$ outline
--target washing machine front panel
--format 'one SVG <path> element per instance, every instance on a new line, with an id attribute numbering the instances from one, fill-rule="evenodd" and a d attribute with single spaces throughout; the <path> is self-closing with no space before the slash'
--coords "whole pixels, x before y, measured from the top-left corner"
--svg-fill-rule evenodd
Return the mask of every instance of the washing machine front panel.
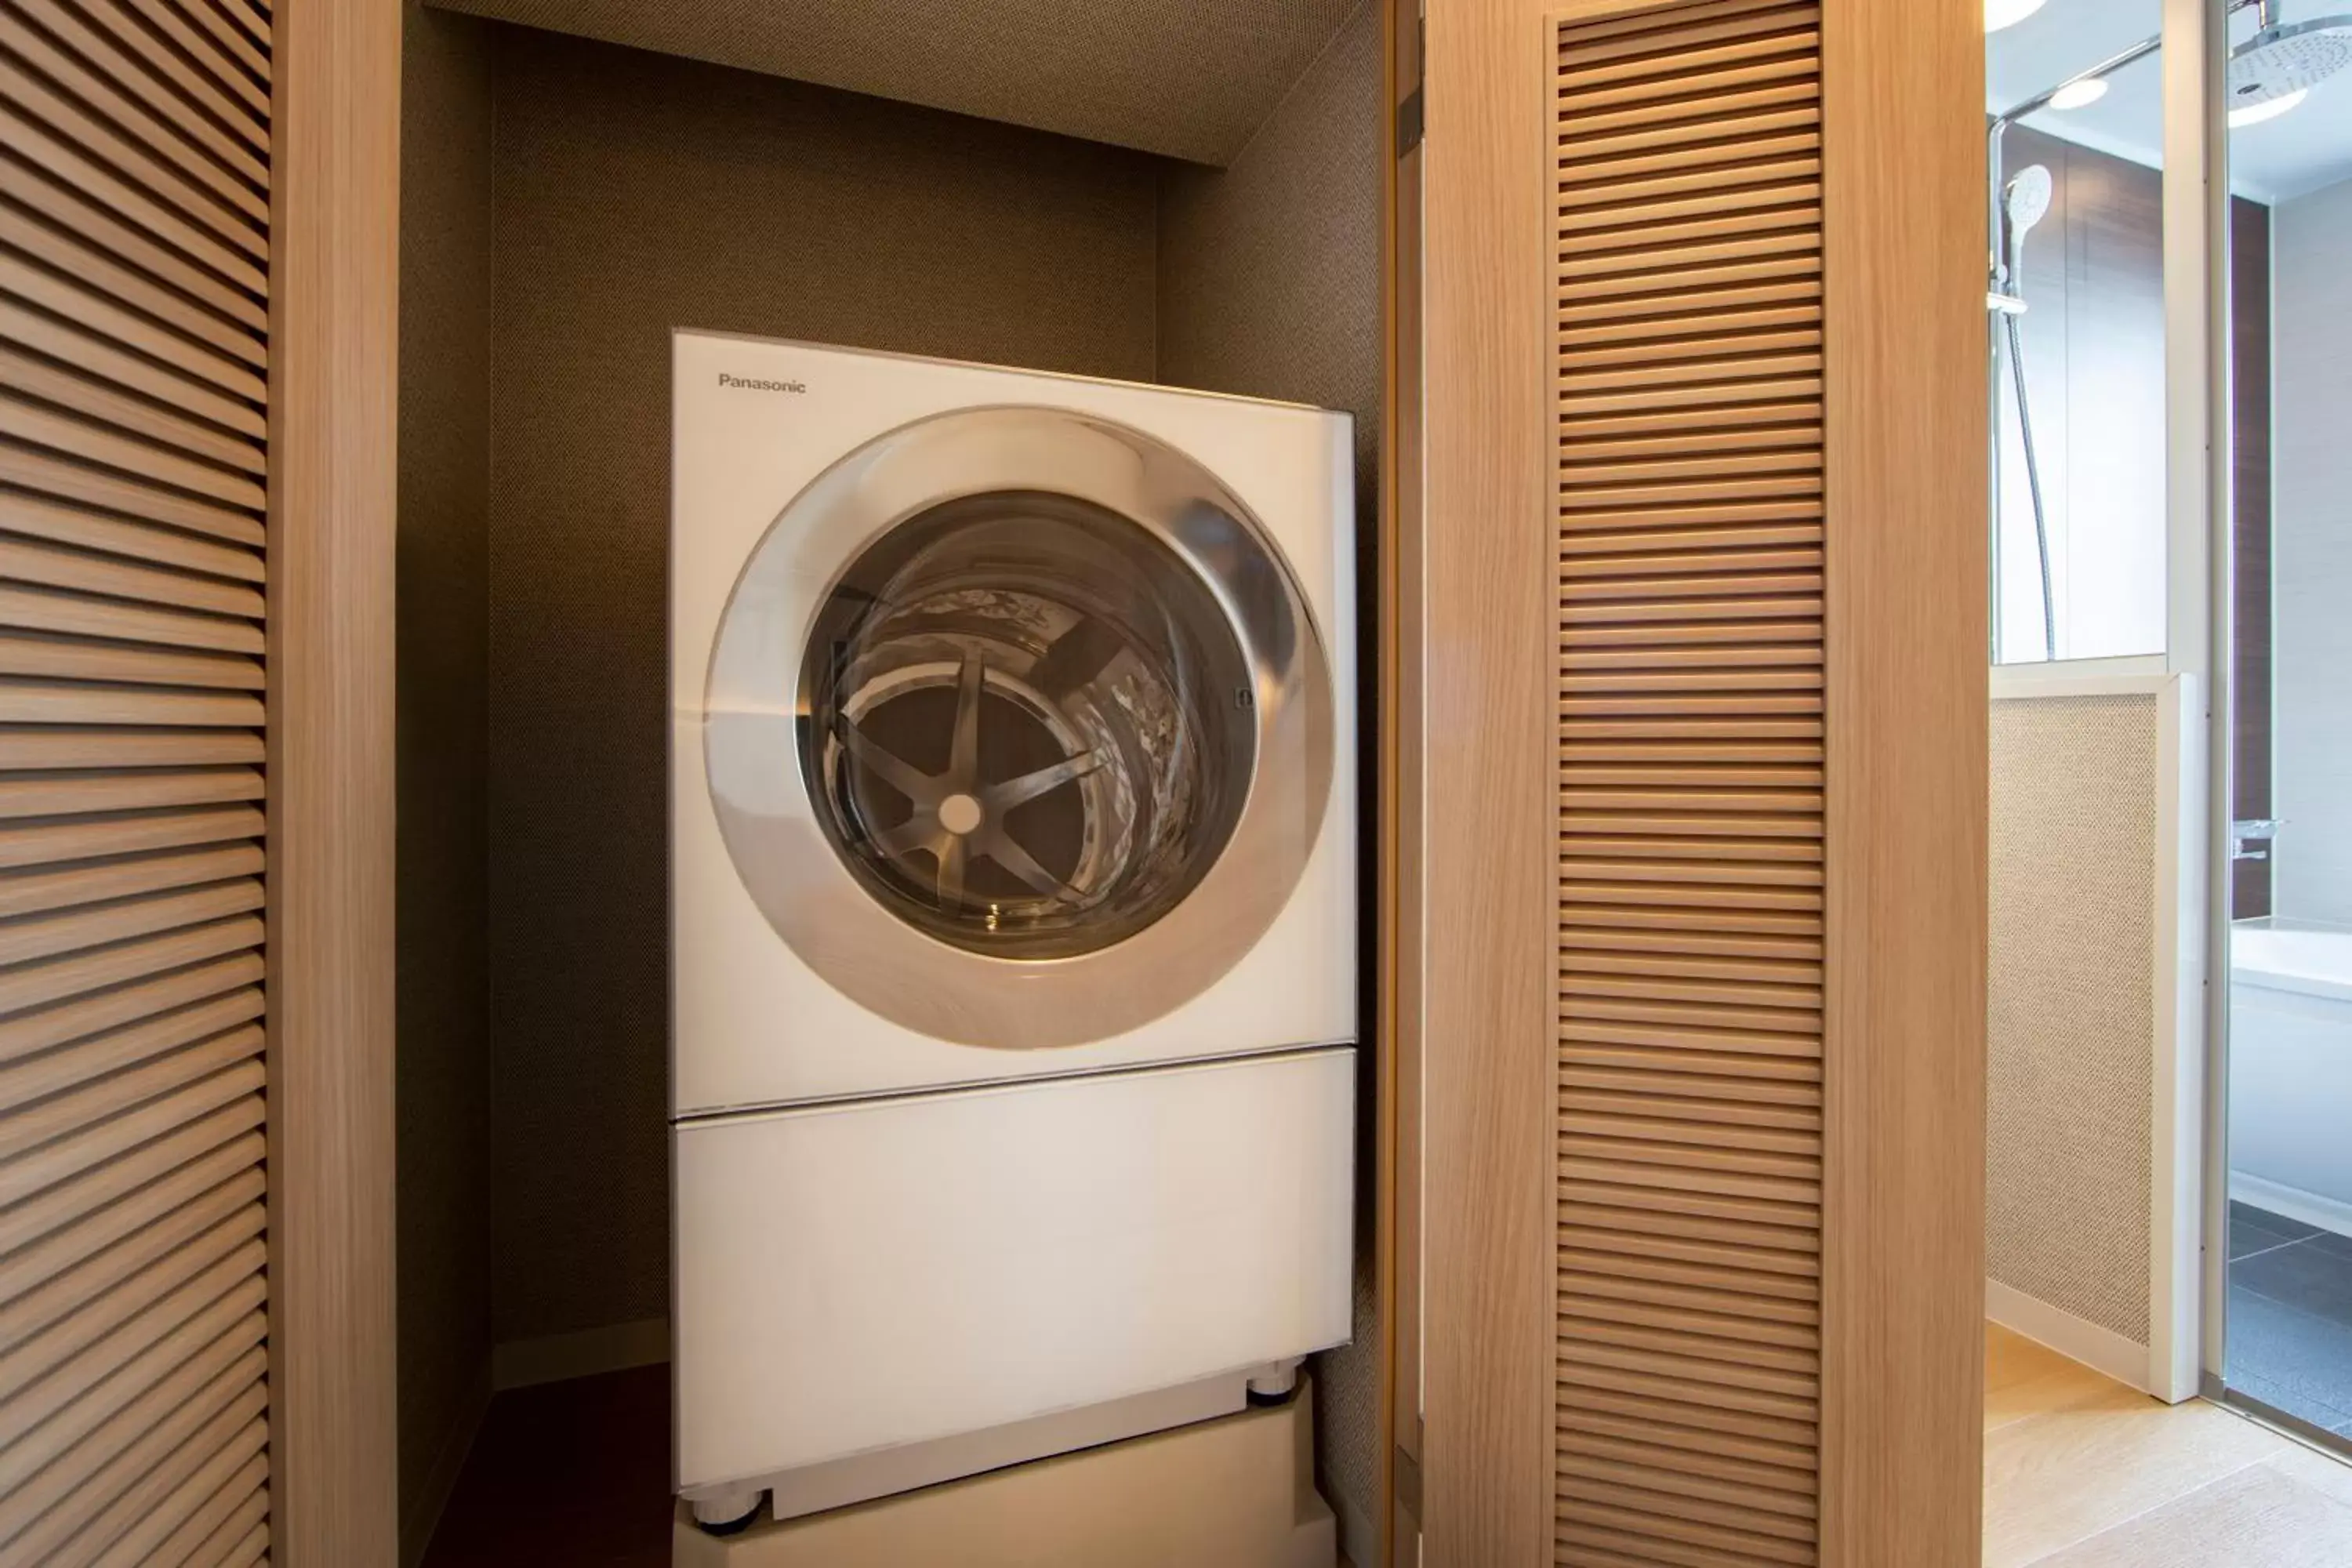
<path id="1" fill-rule="evenodd" d="M 672 574 L 674 1098 L 684 1112 L 1333 1042 L 1354 1038 L 1353 688 L 1348 422 L 1296 407 L 741 339 L 681 333 L 677 342 L 677 489 Z"/>

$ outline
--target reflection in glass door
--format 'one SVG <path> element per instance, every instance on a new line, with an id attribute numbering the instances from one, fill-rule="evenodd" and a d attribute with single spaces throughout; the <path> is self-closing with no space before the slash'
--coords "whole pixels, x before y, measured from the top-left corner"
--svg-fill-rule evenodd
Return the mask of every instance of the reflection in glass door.
<path id="1" fill-rule="evenodd" d="M 1988 37 L 1989 309 L 1994 476 L 1994 663 L 2002 665 L 2160 655 L 2167 651 L 2168 551 L 2163 0 L 2074 0 L 2042 6 Z"/>
<path id="2" fill-rule="evenodd" d="M 2230 175 L 2232 570 L 2231 832 L 2226 1268 L 2224 1384 L 2228 1397 L 2315 1438 L 2352 1450 L 2352 18 L 2318 5 L 2263 5 L 2233 8 L 2227 83 Z"/>

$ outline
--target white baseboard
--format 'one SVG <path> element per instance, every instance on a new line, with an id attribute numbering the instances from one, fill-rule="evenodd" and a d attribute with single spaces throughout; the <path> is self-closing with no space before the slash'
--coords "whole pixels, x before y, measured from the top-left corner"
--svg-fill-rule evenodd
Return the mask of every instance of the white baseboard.
<path id="1" fill-rule="evenodd" d="M 500 1391 L 665 1363 L 670 1359 L 669 1324 L 665 1318 L 602 1326 L 574 1332 L 499 1343 L 493 1347 L 491 1370 L 493 1385 Z"/>
<path id="2" fill-rule="evenodd" d="M 2232 1170 L 2230 1175 L 2230 1196 L 2234 1200 L 2344 1236 L 2352 1237 L 2352 1204 Z"/>
<path id="3" fill-rule="evenodd" d="M 2140 1391 L 2152 1393 L 2150 1347 L 2071 1314 L 2004 1284 L 1988 1279 L 1986 1286 L 1986 1313 L 1990 1320 Z"/>

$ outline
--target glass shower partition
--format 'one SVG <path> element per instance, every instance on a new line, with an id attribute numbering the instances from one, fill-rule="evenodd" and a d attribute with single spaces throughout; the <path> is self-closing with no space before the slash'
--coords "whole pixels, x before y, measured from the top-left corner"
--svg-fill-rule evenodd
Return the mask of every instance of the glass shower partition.
<path id="1" fill-rule="evenodd" d="M 2223 907 L 2223 1101 L 2209 1181 L 2227 1187 L 2208 1299 L 2221 1319 L 2220 1356 L 2208 1355 L 2210 1391 L 2308 1439 L 2352 1456 L 2352 17 L 2338 2 L 2233 7 L 2221 88 L 2231 195 L 2220 236 L 2228 256 L 2226 432 L 2233 517 L 2226 532 L 2228 726 L 2231 758 Z"/>

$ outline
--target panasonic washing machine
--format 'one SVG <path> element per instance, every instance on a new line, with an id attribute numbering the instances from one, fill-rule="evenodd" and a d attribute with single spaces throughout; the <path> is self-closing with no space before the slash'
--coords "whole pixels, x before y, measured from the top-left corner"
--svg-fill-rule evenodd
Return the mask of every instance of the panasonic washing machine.
<path id="1" fill-rule="evenodd" d="M 1358 1017 L 1352 437 L 1347 416 L 1294 405 L 705 332 L 674 337 L 671 823 L 675 1456 L 678 1489 L 706 1524 L 789 1517 L 1223 1414 L 1288 1387 L 1299 1359 L 1348 1337 Z"/>

